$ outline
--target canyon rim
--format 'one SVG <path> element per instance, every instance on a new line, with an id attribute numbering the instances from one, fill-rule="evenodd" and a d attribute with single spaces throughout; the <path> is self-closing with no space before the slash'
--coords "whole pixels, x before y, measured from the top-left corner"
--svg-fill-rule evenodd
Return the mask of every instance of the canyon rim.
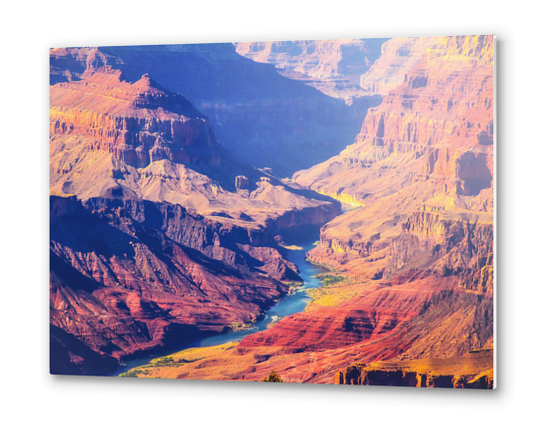
<path id="1" fill-rule="evenodd" d="M 492 390 L 495 386 L 494 241 L 495 134 L 494 107 L 494 37 L 489 35 L 141 46 L 58 48 L 50 49 L 50 370 L 52 374 L 443 388 Z"/>

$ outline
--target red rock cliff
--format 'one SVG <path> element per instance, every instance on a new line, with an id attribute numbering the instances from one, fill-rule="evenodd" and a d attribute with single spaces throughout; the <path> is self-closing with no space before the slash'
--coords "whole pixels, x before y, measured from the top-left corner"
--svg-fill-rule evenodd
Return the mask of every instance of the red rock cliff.
<path id="1" fill-rule="evenodd" d="M 145 167 L 151 163 L 166 158 L 179 163 L 194 163 L 201 161 L 218 165 L 221 161 L 221 154 L 212 148 L 217 146 L 214 134 L 205 117 L 195 110 L 193 106 L 182 96 L 168 91 L 153 81 L 148 75 L 144 75 L 140 80 L 132 84 L 122 81 L 120 72 L 101 68 L 100 72 L 96 72 L 82 81 L 53 85 L 50 90 L 50 132 L 52 137 L 60 135 L 66 136 L 71 135 L 87 137 L 94 140 L 90 148 L 114 153 L 117 158 L 129 165 L 139 168 Z"/>
<path id="2" fill-rule="evenodd" d="M 493 40 L 490 35 L 471 37 L 442 37 L 436 42 L 432 39 L 420 62 L 404 76 L 404 82 L 388 94 L 380 106 L 370 109 L 355 143 L 339 155 L 316 167 L 296 174 L 295 180 L 301 184 L 361 207 L 327 226 L 322 235 L 321 247 L 312 254 L 317 259 L 332 256 L 344 262 L 350 254 L 366 257 L 390 246 L 390 240 L 401 234 L 402 226 L 410 214 L 426 211 L 466 222 L 485 222 L 491 224 L 493 207 Z"/>

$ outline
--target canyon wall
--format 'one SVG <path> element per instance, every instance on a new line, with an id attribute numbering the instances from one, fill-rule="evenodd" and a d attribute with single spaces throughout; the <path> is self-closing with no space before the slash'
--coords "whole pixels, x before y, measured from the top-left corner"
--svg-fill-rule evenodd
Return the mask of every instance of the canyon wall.
<path id="1" fill-rule="evenodd" d="M 404 363 L 385 362 L 370 364 L 356 364 L 349 367 L 344 372 L 338 372 L 335 378 L 335 384 L 417 387 L 450 388 L 493 389 L 493 350 L 483 350 L 472 352 L 460 359 L 448 360 L 418 361 L 411 361 Z"/>
<path id="2" fill-rule="evenodd" d="M 81 81 L 57 84 L 51 87 L 50 133 L 51 137 L 50 151 L 51 193 L 59 195 L 74 195 L 83 200 L 95 197 L 118 198 L 137 198 L 181 204 L 216 220 L 226 221 L 249 228 L 253 233 L 264 232 L 273 237 L 284 228 L 302 225 L 322 225 L 338 213 L 337 203 L 309 191 L 304 192 L 286 186 L 280 181 L 234 159 L 218 142 L 206 117 L 199 112 L 182 96 L 160 86 L 147 74 L 134 83 L 126 82 L 119 71 L 106 67 L 93 70 Z M 244 185 L 237 187 L 236 182 L 241 180 Z"/>
<path id="3" fill-rule="evenodd" d="M 51 323 L 56 331 L 68 333 L 104 358 L 97 365 L 111 364 L 110 358 L 122 359 L 171 344 L 178 346 L 204 334 L 225 331 L 236 323 L 251 323 L 289 290 L 282 282 L 298 279 L 295 266 L 285 260 L 273 249 L 242 244 L 249 237 L 231 233 L 237 231 L 188 212 L 183 207 L 138 200 L 127 201 L 91 199 L 83 204 L 74 197 L 51 196 Z M 78 362 L 93 362 L 92 356 L 81 358 Z M 60 366 L 51 372 L 62 371 Z"/>
<path id="4" fill-rule="evenodd" d="M 50 87 L 50 257 L 51 372 L 57 374 L 108 374 L 123 361 L 173 346 L 180 347 L 194 339 L 250 325 L 290 290 L 289 284 L 300 280 L 296 266 L 284 259 L 278 240 L 287 233 L 317 228 L 340 213 L 339 203 L 316 193 L 288 186 L 279 180 L 233 158 L 218 141 L 207 117 L 198 111 L 186 98 L 163 87 L 146 73 L 129 82 L 122 71 L 108 65 L 121 63 L 95 49 L 52 51 L 51 81 L 66 78 L 68 82 L 58 82 Z M 70 66 L 74 72 L 60 72 L 63 66 Z"/>
<path id="5" fill-rule="evenodd" d="M 367 95 L 367 91 L 362 89 L 359 84 L 361 76 L 367 72 L 380 55 L 382 45 L 387 39 L 346 39 L 340 40 L 273 41 L 269 42 L 246 42 L 236 43 L 236 52 L 257 62 L 273 64 L 281 74 L 289 78 L 300 80 L 330 96 L 350 102 L 355 98 Z"/>
<path id="6" fill-rule="evenodd" d="M 323 232 L 320 247 L 310 254 L 316 261 L 333 256 L 337 263 L 348 261 L 348 256 L 374 259 L 378 251 L 386 251 L 398 237 L 404 240 L 420 217 L 431 218 L 437 221 L 461 221 L 464 225 L 486 223 L 489 229 L 485 234 L 491 234 L 493 174 L 493 84 L 492 37 L 442 37 L 438 43 L 431 39 L 420 63 L 407 73 L 402 84 L 386 96 L 381 105 L 369 111 L 356 142 L 337 156 L 309 170 L 297 173 L 293 179 L 300 184 L 356 205 L 358 209 L 328 225 Z M 426 227 L 424 236 L 429 236 L 433 230 Z"/>
<path id="7" fill-rule="evenodd" d="M 281 76 L 271 64 L 258 63 L 238 55 L 233 44 L 218 44 L 159 46 L 136 46 L 69 49 L 51 49 L 51 83 L 75 81 L 85 78 L 104 66 L 121 70 L 126 80 L 132 83 L 137 81 L 145 74 L 150 74 L 160 85 L 184 96 L 200 111 L 208 116 L 219 142 L 225 146 L 234 157 L 259 168 L 271 168 L 276 175 L 290 176 L 294 171 L 312 166 L 340 152 L 356 134 L 368 107 L 378 103 L 378 99 L 364 98 L 352 108 L 340 100 L 330 97 L 303 83 Z"/>
<path id="8" fill-rule="evenodd" d="M 194 164 L 200 161 L 220 165 L 222 157 L 213 132 L 209 125 L 206 117 L 201 114 L 183 97 L 167 90 L 157 84 L 147 75 L 143 75 L 141 79 L 132 84 L 121 80 L 121 73 L 107 68 L 101 68 L 83 81 L 53 85 L 50 91 L 50 136 L 79 136 L 92 139 L 91 149 L 101 150 L 113 153 L 115 157 L 129 165 L 139 168 L 143 168 L 158 160 L 167 159 L 180 163 Z"/>
<path id="9" fill-rule="evenodd" d="M 330 266 L 355 282 L 371 285 L 381 284 L 383 291 L 405 278 L 418 288 L 410 302 L 418 305 L 414 315 L 399 326 L 405 344 L 396 357 L 412 359 L 427 357 L 446 358 L 461 356 L 469 350 L 492 346 L 493 238 L 493 37 L 489 36 L 422 38 L 414 45 L 406 40 L 393 40 L 383 46 L 383 54 L 368 73 L 380 73 L 379 68 L 392 54 L 391 46 L 423 47 L 423 54 L 402 78 L 402 83 L 388 92 L 381 105 L 369 110 L 356 141 L 339 155 L 309 170 L 297 173 L 294 179 L 298 183 L 352 204 L 355 208 L 326 225 L 322 230 L 320 245 L 308 254 L 311 260 Z M 426 297 L 429 292 L 439 300 L 447 292 L 448 306 Z M 431 319 L 448 328 L 448 335 L 432 326 Z M 387 300 L 380 306 L 388 310 L 391 304 Z M 455 328 L 447 327 L 450 321 L 455 321 Z M 379 81 L 388 84 L 386 77 L 379 77 Z M 467 337 L 459 342 L 461 332 Z M 394 54 L 401 56 L 399 47 Z"/>
<path id="10" fill-rule="evenodd" d="M 382 44 L 381 53 L 369 70 L 360 76 L 359 83 L 360 87 L 369 92 L 383 95 L 387 95 L 390 91 L 403 83 L 405 74 L 406 74 L 420 63 L 425 52 L 429 48 L 439 43 L 441 37 L 398 37 L 386 41 Z"/>

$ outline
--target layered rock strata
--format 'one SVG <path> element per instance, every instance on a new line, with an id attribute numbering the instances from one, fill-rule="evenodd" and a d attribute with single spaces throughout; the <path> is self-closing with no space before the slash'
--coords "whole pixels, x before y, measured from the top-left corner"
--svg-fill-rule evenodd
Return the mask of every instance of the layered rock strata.
<path id="1" fill-rule="evenodd" d="M 51 196 L 51 321 L 55 334 L 69 333 L 86 346 L 103 357 L 101 362 L 72 350 L 72 344 L 65 346 L 73 363 L 98 362 L 97 366 L 111 363 L 110 358 L 121 359 L 169 345 L 180 345 L 204 334 L 226 331 L 236 323 L 249 323 L 254 321 L 289 289 L 278 280 L 290 281 L 298 279 L 296 266 L 284 260 L 275 249 L 241 244 L 249 237 L 197 215 L 191 214 L 181 207 L 136 200 L 123 202 L 118 200 L 90 199 L 84 205 L 74 197 L 59 197 Z M 81 372 L 96 370 L 93 366 L 82 367 Z M 62 371 L 60 366 L 52 372 Z"/>
<path id="2" fill-rule="evenodd" d="M 147 74 L 142 76 L 140 80 L 132 84 L 121 80 L 120 71 L 113 71 L 106 67 L 101 69 L 82 81 L 53 85 L 50 91 L 50 133 L 52 137 L 61 136 L 83 137 L 94 140 L 89 149 L 113 153 L 116 158 L 128 165 L 138 168 L 147 167 L 150 163 L 165 159 L 180 163 L 192 164 L 202 161 L 218 166 L 221 162 L 222 156 L 218 150 L 216 140 L 206 118 L 195 109 L 183 96 L 170 92 L 157 84 Z"/>
<path id="3" fill-rule="evenodd" d="M 381 47 L 381 53 L 369 70 L 360 76 L 359 82 L 359 86 L 368 92 L 382 95 L 386 95 L 404 82 L 404 76 L 421 62 L 426 50 L 440 43 L 441 37 L 402 37 L 390 39 L 384 42 Z"/>
<path id="4" fill-rule="evenodd" d="M 354 364 L 342 372 L 338 372 L 335 377 L 335 384 L 393 386 L 447 388 L 493 389 L 493 350 L 472 351 L 472 352 L 460 358 L 437 360 L 398 362 L 384 362 L 369 364 Z"/>
<path id="5" fill-rule="evenodd" d="M 353 98 L 366 95 L 367 91 L 360 87 L 360 77 L 367 72 L 380 55 L 382 45 L 387 39 L 346 39 L 340 40 L 273 41 L 269 42 L 248 42 L 236 43 L 236 52 L 257 62 L 270 63 L 276 67 L 282 75 L 294 79 L 298 79 L 330 96 L 351 102 Z"/>
<path id="6" fill-rule="evenodd" d="M 102 374 L 109 372 L 121 361 L 173 346 L 180 346 L 196 338 L 229 330 L 252 323 L 290 290 L 286 283 L 300 280 L 296 266 L 284 259 L 274 238 L 309 227 L 316 228 L 336 216 L 341 209 L 338 203 L 310 191 L 291 188 L 280 181 L 233 159 L 217 141 L 207 119 L 182 96 L 165 89 L 147 75 L 130 84 L 120 72 L 90 59 L 90 53 L 105 60 L 95 49 L 87 55 L 86 70 L 66 82 L 51 86 L 50 143 L 51 237 L 51 373 Z"/>
<path id="7" fill-rule="evenodd" d="M 419 63 L 404 75 L 403 82 L 389 92 L 379 107 L 370 110 L 355 143 L 336 157 L 310 170 L 298 173 L 294 181 L 353 204 L 356 208 L 326 225 L 322 231 L 320 245 L 308 255 L 313 261 L 326 264 L 348 275 L 355 282 L 377 281 L 382 287 L 377 293 L 404 276 L 417 281 L 411 302 L 419 306 L 414 315 L 397 327 L 404 345 L 394 353 L 397 358 L 456 358 L 470 350 L 492 346 L 493 240 L 493 40 L 491 36 L 471 37 L 447 37 L 419 41 L 426 48 Z M 432 320 L 449 329 L 448 335 L 428 323 Z M 341 291 L 328 289 L 328 296 L 337 296 Z M 390 304 L 387 299 L 378 306 L 387 310 Z M 453 320 L 456 328 L 447 327 Z"/>
<path id="8" fill-rule="evenodd" d="M 309 253 L 309 260 L 326 265 L 335 282 L 310 292 L 314 299 L 305 312 L 284 318 L 265 331 L 246 337 L 242 342 L 175 354 L 147 369 L 139 376 L 178 378 L 242 380 L 263 380 L 273 369 L 287 382 L 405 385 L 422 387 L 491 388 L 493 384 L 491 354 L 493 333 L 493 37 L 436 37 L 411 43 L 404 40 L 390 43 L 384 54 L 406 71 L 398 82 L 396 69 L 372 90 L 388 93 L 381 105 L 369 111 L 354 145 L 322 164 L 294 175 L 294 184 L 284 185 L 272 177 L 253 174 L 236 169 L 231 179 L 235 198 L 189 168 L 165 158 L 135 173 L 125 165 L 115 183 L 122 188 L 122 202 L 146 192 L 188 207 L 176 187 L 196 187 L 192 193 L 204 193 L 199 202 L 189 201 L 221 227 L 219 244 L 197 250 L 208 258 L 223 258 L 226 264 L 239 264 L 245 258 L 239 272 L 249 274 L 258 268 L 271 279 L 287 278 L 287 272 L 296 270 L 287 263 L 272 265 L 276 254 L 266 245 L 269 235 L 260 230 L 265 227 L 272 234 L 315 220 L 322 223 L 336 212 L 336 203 L 321 204 L 326 198 L 311 197 L 309 203 L 300 196 L 306 187 L 355 207 L 323 226 L 319 245 Z M 259 212 L 241 215 L 240 208 L 230 207 L 242 198 L 258 204 Z M 58 179 L 54 188 L 87 191 L 74 177 L 69 181 Z M 236 248 L 229 244 L 228 233 L 249 241 Z M 277 215 L 269 205 L 285 202 L 291 208 Z M 380 75 L 378 60 L 365 75 Z M 150 186 L 142 180 L 160 175 Z"/>
<path id="9" fill-rule="evenodd" d="M 323 196 L 290 188 L 279 181 L 233 159 L 218 143 L 206 117 L 201 114 L 182 96 L 163 89 L 146 74 L 134 84 L 125 81 L 119 72 L 106 67 L 96 71 L 81 81 L 57 84 L 51 87 L 51 108 L 50 117 L 51 139 L 50 149 L 51 193 L 57 195 L 74 195 L 83 200 L 95 197 L 126 199 L 140 198 L 156 201 L 180 204 L 221 222 L 235 223 L 250 229 L 257 239 L 257 233 L 266 233 L 272 238 L 284 228 L 302 225 L 322 225 L 338 213 L 338 205 Z"/>
<path id="10" fill-rule="evenodd" d="M 327 226 L 322 234 L 320 246 L 310 255 L 317 262 L 331 259 L 333 264 L 366 264 L 369 271 L 383 267 L 391 247 L 401 244 L 407 249 L 407 239 L 436 237 L 432 247 L 444 245 L 445 249 L 452 249 L 438 233 L 446 231 L 441 225 L 486 228 L 483 243 L 491 243 L 493 200 L 493 84 L 492 37 L 475 37 L 442 37 L 438 43 L 431 39 L 420 63 L 405 75 L 403 84 L 390 92 L 381 105 L 369 111 L 354 145 L 350 146 L 338 156 L 309 170 L 296 174 L 294 181 L 359 207 Z M 407 250 L 394 255 L 388 267 L 388 274 L 396 267 L 401 255 L 410 255 Z M 479 254 L 486 258 L 492 253 L 489 248 Z M 469 238 L 470 229 L 455 238 Z M 412 249 L 417 251 L 419 242 L 413 242 Z M 426 221 L 440 224 L 434 227 Z"/>
<path id="11" fill-rule="evenodd" d="M 51 83 L 76 81 L 88 77 L 105 66 L 121 71 L 128 82 L 135 83 L 145 74 L 151 75 L 160 85 L 185 96 L 197 109 L 208 116 L 218 139 L 234 157 L 259 168 L 270 167 L 278 175 L 283 177 L 290 176 L 294 171 L 312 166 L 340 152 L 356 134 L 367 108 L 378 103 L 379 99 L 365 98 L 352 107 L 347 105 L 341 100 L 330 97 L 301 82 L 281 76 L 271 64 L 258 63 L 238 55 L 233 44 L 217 44 L 107 47 L 51 50 Z"/>

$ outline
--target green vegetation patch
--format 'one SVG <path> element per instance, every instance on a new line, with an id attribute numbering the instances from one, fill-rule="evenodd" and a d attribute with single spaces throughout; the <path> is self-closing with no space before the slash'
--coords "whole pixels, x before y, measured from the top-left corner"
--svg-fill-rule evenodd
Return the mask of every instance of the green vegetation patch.
<path id="1" fill-rule="evenodd" d="M 283 382 L 283 380 L 280 375 L 273 370 L 272 370 L 269 375 L 269 376 L 263 379 L 262 381 L 265 382 Z"/>
<path id="2" fill-rule="evenodd" d="M 252 323 L 232 322 L 230 326 L 231 331 L 234 332 L 244 331 L 253 328 L 253 327 Z"/>
<path id="3" fill-rule="evenodd" d="M 123 377 L 133 377 L 137 378 L 139 376 L 140 372 L 140 370 L 135 369 L 127 372 L 123 373 L 118 376 Z"/>
<path id="4" fill-rule="evenodd" d="M 119 375 L 121 377 L 134 377 L 136 378 L 140 376 L 141 375 L 148 375 L 150 371 L 143 369 L 145 367 L 137 367 Z"/>
<path id="5" fill-rule="evenodd" d="M 314 276 L 314 278 L 316 278 L 320 280 L 322 284 L 323 288 L 324 287 L 341 282 L 345 282 L 347 279 L 346 277 L 339 275 L 332 274 L 326 273 L 321 273 Z"/>
<path id="6" fill-rule="evenodd" d="M 298 288 L 303 286 L 304 284 L 304 282 L 302 281 L 286 281 L 282 282 L 284 283 L 291 288 Z"/>

